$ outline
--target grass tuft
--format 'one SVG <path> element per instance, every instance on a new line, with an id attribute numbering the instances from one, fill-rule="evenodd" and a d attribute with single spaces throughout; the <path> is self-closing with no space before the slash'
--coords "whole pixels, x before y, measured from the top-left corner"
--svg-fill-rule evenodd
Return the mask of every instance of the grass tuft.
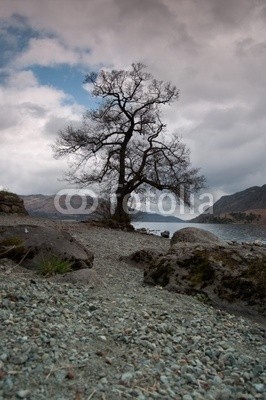
<path id="1" fill-rule="evenodd" d="M 14 260 L 15 261 L 20 261 L 21 259 L 24 255 L 26 251 L 24 245 L 24 241 L 18 237 L 13 236 L 15 237 L 11 237 L 0 240 L 0 258 L 4 258 L 6 257 Z"/>
<path id="2" fill-rule="evenodd" d="M 62 259 L 56 255 L 52 255 L 48 257 L 50 258 L 43 258 L 39 264 L 38 266 L 38 270 L 39 274 L 43 276 L 48 277 L 58 274 L 64 274 L 71 271 L 73 263 L 67 260 Z"/>

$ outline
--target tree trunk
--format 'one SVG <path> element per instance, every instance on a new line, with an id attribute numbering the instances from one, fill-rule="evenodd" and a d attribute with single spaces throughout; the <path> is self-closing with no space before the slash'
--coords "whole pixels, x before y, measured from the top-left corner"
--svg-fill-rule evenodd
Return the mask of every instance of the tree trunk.
<path id="1" fill-rule="evenodd" d="M 127 224 L 130 223 L 130 217 L 127 211 L 127 202 L 128 194 L 125 194 L 120 191 L 117 191 L 116 195 L 116 199 L 117 201 L 115 210 L 114 215 L 115 220 L 118 220 L 116 221 L 123 224 Z"/>

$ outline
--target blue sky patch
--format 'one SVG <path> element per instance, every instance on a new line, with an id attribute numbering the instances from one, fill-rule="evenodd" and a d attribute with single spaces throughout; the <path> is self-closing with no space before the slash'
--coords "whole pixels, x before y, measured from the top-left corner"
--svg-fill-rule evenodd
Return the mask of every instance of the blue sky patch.
<path id="1" fill-rule="evenodd" d="M 84 71 L 75 67 L 68 66 L 67 64 L 62 64 L 64 65 L 50 67 L 44 66 L 35 66 L 31 68 L 32 72 L 34 73 L 38 80 L 41 85 L 51 86 L 55 88 L 63 91 L 73 97 L 73 102 L 76 102 L 88 108 L 95 106 L 95 100 L 83 87 L 83 83 L 85 76 Z M 71 100 L 68 101 L 72 104 Z"/>

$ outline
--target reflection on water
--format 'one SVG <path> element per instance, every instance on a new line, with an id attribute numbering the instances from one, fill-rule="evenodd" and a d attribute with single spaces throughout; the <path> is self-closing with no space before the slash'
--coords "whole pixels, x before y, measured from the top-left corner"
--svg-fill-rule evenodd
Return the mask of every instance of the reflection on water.
<path id="1" fill-rule="evenodd" d="M 266 244 L 266 225 L 239 224 L 207 224 L 185 223 L 176 223 L 138 222 L 134 222 L 133 224 L 135 228 L 140 228 L 144 227 L 148 229 L 154 233 L 160 235 L 160 232 L 166 230 L 170 231 L 170 236 L 176 231 L 186 227 L 194 227 L 204 229 L 213 233 L 223 239 L 228 240 L 234 240 L 240 242 L 252 242 L 258 240 Z"/>

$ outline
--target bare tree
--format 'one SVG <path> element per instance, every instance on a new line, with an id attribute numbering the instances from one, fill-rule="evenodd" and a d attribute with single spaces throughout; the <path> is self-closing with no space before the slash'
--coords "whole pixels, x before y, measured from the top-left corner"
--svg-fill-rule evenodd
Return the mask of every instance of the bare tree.
<path id="1" fill-rule="evenodd" d="M 127 221 L 127 202 L 130 194 L 139 190 L 145 186 L 149 186 L 160 191 L 164 190 L 169 191 L 180 197 L 180 188 L 186 188 L 185 202 L 189 203 L 189 195 L 191 191 L 197 191 L 203 187 L 204 178 L 198 174 L 198 170 L 191 167 L 189 155 L 189 151 L 177 135 L 167 133 L 166 126 L 161 119 L 163 105 L 168 105 L 178 99 L 178 90 L 170 83 L 164 83 L 153 78 L 151 74 L 147 73 L 143 64 L 134 64 L 127 70 L 100 71 L 99 74 L 93 73 L 87 75 L 85 80 L 92 88 L 91 93 L 100 99 L 97 108 L 89 111 L 85 114 L 80 128 L 76 129 L 72 126 L 68 126 L 60 132 L 55 147 L 55 152 L 57 156 L 75 155 L 76 164 L 72 166 L 67 176 L 69 181 L 77 183 L 84 186 L 95 182 L 100 183 L 112 182 L 116 189 L 116 201 L 115 217 L 120 221 Z"/>

